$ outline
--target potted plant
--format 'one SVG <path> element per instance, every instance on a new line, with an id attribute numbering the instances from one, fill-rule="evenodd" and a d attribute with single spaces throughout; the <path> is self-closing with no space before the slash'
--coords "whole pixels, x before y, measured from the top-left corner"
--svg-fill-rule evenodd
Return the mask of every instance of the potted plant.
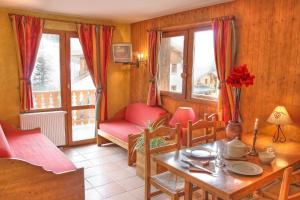
<path id="1" fill-rule="evenodd" d="M 248 69 L 246 64 L 242 64 L 244 65 L 240 65 L 233 68 L 230 74 L 226 79 L 226 83 L 232 87 L 234 91 L 234 108 L 233 113 L 232 120 L 229 121 L 227 126 L 226 129 L 226 135 L 227 139 L 231 140 L 235 138 L 236 137 L 240 137 L 242 132 L 242 127 L 240 121 L 239 115 L 240 109 L 240 101 L 242 85 L 247 87 L 251 85 L 253 85 L 253 81 L 255 77 L 255 76 L 251 75 Z"/>

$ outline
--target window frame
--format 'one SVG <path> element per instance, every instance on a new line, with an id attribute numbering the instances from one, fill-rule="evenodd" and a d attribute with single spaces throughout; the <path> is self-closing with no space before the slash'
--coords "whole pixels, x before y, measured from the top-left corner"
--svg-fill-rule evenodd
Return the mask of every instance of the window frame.
<path id="1" fill-rule="evenodd" d="M 73 32 L 65 32 L 65 39 L 64 37 L 65 43 L 65 49 L 66 47 L 65 54 L 65 62 L 63 67 L 65 68 L 66 77 L 65 79 L 67 87 L 65 87 L 66 89 L 66 105 L 65 110 L 67 111 L 66 120 L 67 121 L 66 128 L 68 134 L 67 135 L 67 140 L 69 144 L 74 145 L 88 144 L 96 141 L 96 137 L 84 140 L 80 140 L 76 141 L 73 140 L 72 119 L 72 111 L 76 110 L 95 109 L 95 105 L 90 105 L 92 104 L 86 105 L 72 105 L 72 96 L 71 91 L 72 93 L 71 86 L 71 61 L 71 38 L 79 38 L 78 34 L 79 33 L 71 31 Z"/>
<path id="2" fill-rule="evenodd" d="M 174 37 L 179 36 L 184 36 L 184 40 L 183 59 L 183 71 L 181 76 L 182 78 L 182 93 L 178 93 L 169 91 L 160 91 L 161 94 L 173 97 L 173 98 L 182 99 L 186 98 L 187 80 L 186 78 L 187 74 L 187 57 L 188 51 L 187 47 L 188 37 L 188 31 L 186 30 L 179 30 L 175 31 L 167 31 L 162 33 L 162 38 Z"/>
<path id="3" fill-rule="evenodd" d="M 191 29 L 189 29 L 189 35 L 188 54 L 188 58 L 189 62 L 188 71 L 188 84 L 189 82 L 188 88 L 189 88 L 188 92 L 189 92 L 188 96 L 191 100 L 196 101 L 213 101 L 217 102 L 218 101 L 218 97 L 214 97 L 203 95 L 197 95 L 197 97 L 193 96 L 192 92 L 193 78 L 193 66 L 194 42 L 194 36 L 195 32 L 210 30 L 212 30 L 212 26 L 211 25 L 207 25 L 205 26 L 201 26 Z"/>
<path id="4" fill-rule="evenodd" d="M 66 89 L 62 86 L 67 84 L 66 76 L 66 72 L 65 61 L 66 61 L 65 57 L 65 53 L 66 49 L 65 50 L 66 35 L 65 37 L 66 31 L 51 29 L 44 29 L 42 33 L 43 34 L 54 34 L 59 35 L 59 45 L 60 65 L 60 89 L 61 103 L 60 107 L 54 108 L 39 108 L 37 109 L 33 108 L 27 111 L 21 112 L 24 113 L 35 113 L 40 112 L 59 111 L 66 110 L 66 105 L 64 104 L 66 101 Z"/>
<path id="5" fill-rule="evenodd" d="M 162 38 L 166 37 L 177 36 L 183 35 L 185 37 L 184 40 L 184 57 L 183 72 L 184 78 L 183 76 L 182 94 L 180 94 L 168 91 L 160 91 L 161 95 L 164 96 L 168 96 L 178 100 L 182 100 L 187 101 L 199 103 L 211 103 L 216 104 L 214 103 L 218 102 L 218 97 L 212 97 L 204 95 L 196 95 L 200 97 L 194 98 L 192 94 L 192 90 L 193 64 L 194 42 L 194 33 L 199 31 L 210 30 L 212 29 L 212 25 L 209 23 L 205 24 L 198 25 L 192 26 L 180 27 L 173 29 L 166 30 L 162 32 Z"/>

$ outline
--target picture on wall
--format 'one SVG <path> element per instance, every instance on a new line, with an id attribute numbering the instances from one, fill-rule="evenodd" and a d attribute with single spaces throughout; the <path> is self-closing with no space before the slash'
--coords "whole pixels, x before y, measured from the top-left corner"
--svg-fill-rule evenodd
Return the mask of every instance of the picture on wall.
<path id="1" fill-rule="evenodd" d="M 113 58 L 115 63 L 128 63 L 132 62 L 132 44 L 130 43 L 116 43 L 118 44 L 113 44 Z"/>

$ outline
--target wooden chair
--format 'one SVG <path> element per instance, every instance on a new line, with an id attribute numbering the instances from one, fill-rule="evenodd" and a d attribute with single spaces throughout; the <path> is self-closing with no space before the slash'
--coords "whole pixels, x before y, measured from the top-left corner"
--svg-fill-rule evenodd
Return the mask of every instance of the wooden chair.
<path id="1" fill-rule="evenodd" d="M 206 114 L 204 114 L 204 119 L 198 121 L 193 124 L 192 121 L 188 121 L 187 136 L 187 145 L 188 147 L 192 147 L 200 144 L 207 143 L 211 141 L 215 141 L 217 138 L 217 131 L 223 131 L 224 128 L 220 125 L 223 124 L 219 121 L 217 121 L 217 115 L 213 114 L 209 116 Z M 205 199 L 209 199 L 210 195 L 212 199 L 216 198 L 214 196 L 210 194 L 206 191 L 203 191 L 205 198 Z M 195 132 L 196 134 L 198 132 L 201 131 L 202 135 L 200 136 L 196 136 Z"/>
<path id="2" fill-rule="evenodd" d="M 299 178 L 299 171 L 293 172 L 293 167 L 288 167 L 290 168 L 285 169 L 282 180 L 281 182 L 279 179 L 275 181 L 269 185 L 259 190 L 255 196 L 257 196 L 253 199 L 258 200 L 262 200 L 266 199 L 275 200 L 299 200 L 300 198 L 300 187 L 296 181 L 299 181 L 298 176 Z"/>
<path id="3" fill-rule="evenodd" d="M 204 116 L 204 120 L 200 120 L 192 124 L 192 120 L 188 122 L 187 135 L 187 145 L 188 147 L 192 147 L 197 145 L 209 142 L 210 140 L 215 141 L 216 139 L 216 118 L 213 118 L 210 122 L 206 116 Z M 200 136 L 197 137 L 194 133 L 199 131 L 202 131 L 204 134 Z"/>
<path id="4" fill-rule="evenodd" d="M 180 129 L 179 124 L 176 124 L 175 128 L 164 127 L 160 127 L 150 133 L 148 129 L 146 129 L 144 135 L 145 140 L 144 144 L 145 150 L 145 200 L 150 200 L 152 196 L 155 196 L 159 194 L 164 193 L 171 197 L 172 200 L 178 200 L 180 196 L 184 196 L 184 179 L 176 176 L 169 172 L 164 172 L 160 174 L 151 175 L 151 155 L 159 153 L 164 152 L 175 149 L 180 150 Z M 150 143 L 151 145 L 151 139 L 158 137 L 168 137 L 173 135 L 175 139 L 166 145 L 161 147 L 151 148 Z M 160 191 L 151 193 L 151 185 L 152 185 Z"/>

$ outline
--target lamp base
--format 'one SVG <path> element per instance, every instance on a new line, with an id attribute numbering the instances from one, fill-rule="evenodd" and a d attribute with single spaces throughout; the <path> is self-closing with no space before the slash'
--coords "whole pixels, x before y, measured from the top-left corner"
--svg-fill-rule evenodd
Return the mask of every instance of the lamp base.
<path id="1" fill-rule="evenodd" d="M 286 136 L 285 136 L 283 131 L 280 125 L 277 125 L 277 129 L 273 136 L 273 141 L 274 143 L 278 143 L 278 142 L 282 143 L 286 142 Z"/>

